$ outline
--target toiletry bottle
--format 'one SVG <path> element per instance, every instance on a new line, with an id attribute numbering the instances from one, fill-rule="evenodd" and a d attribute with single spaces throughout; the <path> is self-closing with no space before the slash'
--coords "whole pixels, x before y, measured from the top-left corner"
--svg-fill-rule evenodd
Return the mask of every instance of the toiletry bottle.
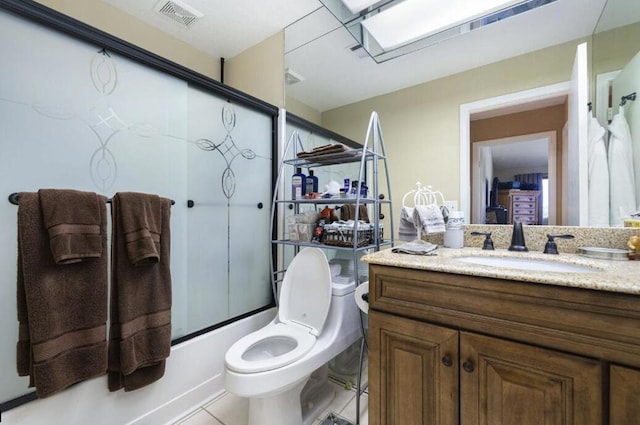
<path id="1" fill-rule="evenodd" d="M 351 185 L 350 197 L 354 198 L 357 197 L 358 191 L 358 181 L 353 181 L 352 180 Z"/>
<path id="2" fill-rule="evenodd" d="M 350 184 L 350 180 L 349 178 L 345 178 L 344 181 L 343 188 L 346 195 L 347 196 L 349 195 L 350 189 L 351 188 Z"/>
<path id="3" fill-rule="evenodd" d="M 307 194 L 314 193 L 318 193 L 318 177 L 314 176 L 314 172 L 313 170 L 309 170 L 309 174 L 306 178 L 306 188 L 305 193 Z"/>
<path id="4" fill-rule="evenodd" d="M 302 199 L 306 192 L 306 176 L 302 173 L 302 169 L 298 167 L 295 174 L 292 177 L 292 199 L 297 200 Z"/>

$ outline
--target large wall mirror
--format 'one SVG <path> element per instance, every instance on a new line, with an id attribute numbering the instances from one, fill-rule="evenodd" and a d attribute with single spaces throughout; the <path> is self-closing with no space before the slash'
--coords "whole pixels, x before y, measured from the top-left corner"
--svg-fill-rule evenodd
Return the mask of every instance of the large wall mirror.
<path id="1" fill-rule="evenodd" d="M 470 114 L 471 218 L 473 223 L 508 224 L 519 221 L 531 224 L 554 225 L 622 226 L 624 218 L 639 210 L 638 189 L 640 162 L 640 135 L 638 108 L 632 99 L 640 84 L 640 46 L 637 42 L 640 31 L 640 4 L 631 0 L 608 0 L 588 43 L 592 47 L 587 70 L 586 90 L 587 105 L 572 92 L 574 81 L 565 86 L 547 87 L 507 96 L 509 105 Z M 581 121 L 585 130 L 578 140 L 583 152 L 574 154 L 568 145 L 571 138 L 572 114 L 589 117 Z M 610 143 L 610 139 L 623 132 L 626 140 Z M 537 99 L 516 102 L 519 95 Z M 584 180 L 573 176 L 574 171 L 583 174 Z M 627 121 L 630 131 L 626 133 L 622 121 Z M 616 147 L 615 143 L 623 145 L 625 150 Z M 489 104 L 491 99 L 476 103 Z"/>
<path id="2" fill-rule="evenodd" d="M 582 40 L 586 42 L 583 72 L 586 76 L 586 96 L 572 98 L 570 75 L 554 79 L 553 84 L 539 83 L 540 93 L 534 94 L 531 84 L 524 90 L 530 97 L 520 101 L 510 98 L 508 107 L 496 106 L 469 111 L 467 136 L 460 130 L 460 139 L 468 136 L 467 153 L 460 152 L 460 169 L 451 161 L 449 181 L 460 181 L 458 197 L 460 209 L 468 212 L 468 223 L 509 223 L 517 215 L 519 220 L 528 219 L 530 224 L 608 226 L 623 224 L 619 221 L 593 222 L 588 218 L 588 180 L 578 189 L 578 179 L 586 179 L 589 165 L 587 148 L 575 153 L 566 145 L 573 131 L 567 123 L 573 116 L 586 128 L 589 102 L 601 126 L 606 130 L 610 123 L 609 118 L 617 114 L 621 97 L 637 90 L 640 84 L 632 82 L 633 67 L 625 68 L 640 49 L 640 3 L 635 0 L 614 0 L 589 2 L 589 6 L 570 0 L 557 0 L 531 13 L 532 19 L 544 20 L 548 27 L 564 27 L 542 9 L 567 12 L 576 26 L 583 25 L 583 36 L 553 40 L 547 37 L 535 50 Z M 332 90 L 339 92 L 343 103 L 319 105 L 321 112 L 353 102 L 359 102 L 369 98 L 364 97 L 361 84 L 345 71 L 350 67 L 362 67 L 361 63 L 367 61 L 366 55 L 353 39 L 341 39 L 347 57 L 334 60 L 331 67 L 325 67 L 323 57 L 333 54 L 319 40 L 340 38 L 340 24 L 336 23 L 332 31 L 325 33 L 317 29 L 313 36 L 296 43 L 290 41 L 299 36 L 297 25 L 285 32 L 285 65 L 309 78 L 310 71 L 297 63 L 305 51 L 315 51 L 317 60 L 308 63 L 333 76 Z M 451 67 L 445 52 L 436 47 L 430 49 L 430 58 L 416 67 L 409 56 L 392 60 L 360 73 L 358 79 L 386 84 L 383 73 L 393 75 L 396 80 L 411 81 L 415 85 L 441 77 L 432 75 L 430 80 L 415 81 L 410 74 L 423 74 L 449 67 L 447 76 L 473 68 L 462 64 L 466 58 L 457 58 L 460 68 Z M 471 96 L 452 92 L 457 104 L 442 99 L 443 105 L 438 114 L 457 114 L 465 102 L 478 102 L 491 96 L 481 96 L 492 91 L 479 89 Z M 470 34 L 478 42 L 467 40 L 479 53 L 492 57 L 494 62 L 508 59 L 495 52 L 508 45 L 506 41 L 485 47 L 488 30 Z M 297 84 L 287 85 L 287 96 L 303 103 L 321 95 L 318 85 Z M 408 99 L 411 105 L 396 105 L 398 109 L 407 109 L 405 120 L 396 119 L 391 125 L 416 126 L 416 133 L 424 130 L 418 120 L 412 99 Z M 509 190 L 521 190 L 537 201 L 517 211 L 510 205 Z M 418 168 L 418 162 L 392 165 L 395 193 L 402 193 L 408 182 L 396 177 L 406 168 Z M 629 100 L 623 110 L 637 144 L 640 134 L 634 122 L 634 111 L 638 111 L 637 103 Z M 457 143 L 450 136 L 459 129 L 446 128 L 438 143 Z M 640 171 L 640 146 L 635 153 L 635 168 Z M 486 164 L 475 174 L 471 168 L 473 162 Z M 303 23 L 309 28 L 317 28 L 310 17 Z M 510 95 L 522 89 L 516 88 L 503 90 Z M 536 32 L 536 40 L 549 35 Z M 388 93 L 401 89 L 385 86 Z M 567 54 L 573 62 L 576 49 Z M 376 105 L 376 100 L 368 100 L 365 104 Z M 320 124 L 324 126 L 323 114 L 319 114 Z M 520 68 L 507 71 L 515 73 L 524 71 Z M 407 150 L 416 150 L 416 145 L 408 145 Z M 405 162 L 419 159 L 405 157 Z M 456 194 L 451 190 L 451 199 L 456 199 Z M 341 128 L 328 127 L 340 133 Z M 350 129 L 342 120 L 342 128 Z M 602 202 L 609 209 L 608 200 Z M 617 83 L 612 79 L 619 75 Z"/>

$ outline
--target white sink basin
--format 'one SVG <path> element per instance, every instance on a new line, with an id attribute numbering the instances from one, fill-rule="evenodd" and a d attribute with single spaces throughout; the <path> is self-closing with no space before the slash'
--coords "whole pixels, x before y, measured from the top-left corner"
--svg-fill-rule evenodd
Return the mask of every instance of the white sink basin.
<path id="1" fill-rule="evenodd" d="M 504 257 L 476 256 L 457 257 L 454 260 L 486 266 L 495 267 L 548 272 L 581 273 L 597 272 L 598 270 L 587 266 L 563 263 L 554 261 L 540 260 L 520 258 Z"/>

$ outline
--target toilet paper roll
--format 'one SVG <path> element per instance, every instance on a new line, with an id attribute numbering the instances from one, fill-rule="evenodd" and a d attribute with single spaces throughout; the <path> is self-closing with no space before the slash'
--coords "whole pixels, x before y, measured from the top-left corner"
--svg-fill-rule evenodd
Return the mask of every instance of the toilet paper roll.
<path id="1" fill-rule="evenodd" d="M 369 290 L 369 282 L 367 281 L 360 284 L 356 289 L 354 293 L 355 299 L 357 305 L 364 313 L 368 314 L 368 310 L 369 306 L 368 302 L 361 297 L 365 294 L 368 294 Z"/>

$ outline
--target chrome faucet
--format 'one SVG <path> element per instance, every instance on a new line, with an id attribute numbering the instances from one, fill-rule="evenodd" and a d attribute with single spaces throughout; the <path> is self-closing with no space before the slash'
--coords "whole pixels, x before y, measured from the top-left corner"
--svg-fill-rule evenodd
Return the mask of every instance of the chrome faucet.
<path id="1" fill-rule="evenodd" d="M 510 251 L 528 252 L 528 248 L 526 247 L 523 229 L 523 224 L 520 222 L 515 222 L 513 228 L 511 243 L 508 249 Z"/>

